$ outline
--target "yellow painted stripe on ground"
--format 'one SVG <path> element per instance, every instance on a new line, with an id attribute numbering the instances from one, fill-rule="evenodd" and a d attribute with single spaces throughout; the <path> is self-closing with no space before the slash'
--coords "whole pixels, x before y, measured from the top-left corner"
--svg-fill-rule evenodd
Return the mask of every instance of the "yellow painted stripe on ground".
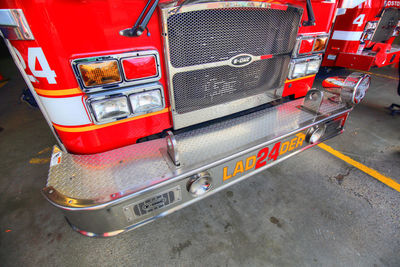
<path id="1" fill-rule="evenodd" d="M 343 154 L 329 146 L 323 143 L 321 143 L 317 146 L 324 150 L 339 158 L 349 164 L 355 167 L 383 183 L 399 192 L 400 192 L 400 184 L 395 181 L 392 179 L 381 174 L 377 171 L 362 164 L 358 162 Z"/>
<path id="2" fill-rule="evenodd" d="M 8 81 L 6 80 L 4 81 L 0 81 L 0 88 L 7 84 Z"/>
<path id="3" fill-rule="evenodd" d="M 37 153 L 37 155 L 41 155 L 41 154 L 51 151 L 51 148 L 49 147 L 47 147 L 43 149 Z"/>
<path id="4" fill-rule="evenodd" d="M 140 119 L 147 117 L 165 113 L 169 112 L 169 108 L 165 108 L 165 109 L 155 112 L 138 116 L 110 123 L 101 125 L 90 125 L 78 127 L 69 127 L 61 126 L 53 124 L 54 127 L 58 130 L 66 132 L 82 132 L 100 129 L 106 127 L 135 120 Z"/>
<path id="5" fill-rule="evenodd" d="M 72 95 L 83 94 L 83 93 L 79 88 L 75 88 L 58 90 L 51 90 L 41 89 L 35 88 L 35 90 L 39 95 L 46 96 L 65 96 Z"/>
<path id="6" fill-rule="evenodd" d="M 32 164 L 45 164 L 49 162 L 50 162 L 50 158 L 34 158 L 30 159 L 29 163 Z"/>
<path id="7" fill-rule="evenodd" d="M 351 70 L 354 71 L 365 73 L 367 74 L 376 76 L 390 79 L 394 80 L 398 80 L 396 81 L 400 80 L 398 77 L 394 77 L 389 75 L 387 75 L 376 73 L 366 71 L 356 70 Z"/>

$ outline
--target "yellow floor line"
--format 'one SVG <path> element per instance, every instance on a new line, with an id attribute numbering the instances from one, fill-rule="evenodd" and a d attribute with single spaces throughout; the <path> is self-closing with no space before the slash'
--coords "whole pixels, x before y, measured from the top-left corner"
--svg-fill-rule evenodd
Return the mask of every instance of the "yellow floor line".
<path id="1" fill-rule="evenodd" d="M 4 81 L 0 81 L 0 88 L 7 84 L 8 81 L 6 80 Z"/>
<path id="2" fill-rule="evenodd" d="M 50 162 L 50 158 L 34 158 L 30 159 L 29 163 L 32 164 L 45 164 L 49 162 Z"/>
<path id="3" fill-rule="evenodd" d="M 323 143 L 322 143 L 317 146 L 319 147 L 344 161 L 371 176 L 388 186 L 397 191 L 400 192 L 400 184 L 395 181 L 392 179 L 381 174 L 377 171 L 362 164 L 358 162 L 343 154 L 329 146 Z"/>
<path id="4" fill-rule="evenodd" d="M 400 80 L 398 77 L 392 77 L 394 76 L 387 75 L 376 73 L 366 71 L 356 70 L 351 70 L 354 71 L 360 72 L 376 76 L 390 79 L 394 80 L 398 80 L 396 81 Z"/>

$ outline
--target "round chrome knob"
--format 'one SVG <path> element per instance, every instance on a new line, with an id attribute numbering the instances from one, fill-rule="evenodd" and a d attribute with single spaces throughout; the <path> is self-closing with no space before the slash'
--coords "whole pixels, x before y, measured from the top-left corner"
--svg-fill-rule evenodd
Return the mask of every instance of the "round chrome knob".
<path id="1" fill-rule="evenodd" d="M 212 189 L 212 179 L 209 174 L 208 172 L 202 172 L 200 173 L 195 175 L 190 178 L 187 183 L 187 189 L 189 193 L 196 197 L 203 195 Z"/>
<path id="2" fill-rule="evenodd" d="M 325 133 L 326 129 L 326 126 L 324 125 L 320 125 L 312 127 L 307 131 L 306 137 L 306 141 L 311 144 L 314 144 L 318 142 Z"/>

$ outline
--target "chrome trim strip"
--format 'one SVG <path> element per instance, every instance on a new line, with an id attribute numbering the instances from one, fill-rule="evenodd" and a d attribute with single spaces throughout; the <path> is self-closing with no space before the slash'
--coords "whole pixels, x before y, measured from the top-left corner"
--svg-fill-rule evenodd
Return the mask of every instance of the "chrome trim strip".
<path id="1" fill-rule="evenodd" d="M 10 40 L 34 40 L 34 37 L 27 21 L 22 10 L 20 9 L 0 9 L 0 29 L 3 33 L 4 37 Z"/>
<path id="2" fill-rule="evenodd" d="M 234 67 L 243 67 L 253 62 L 261 60 L 261 56 L 255 56 L 251 55 L 252 59 L 248 64 L 245 64 L 240 66 L 236 66 L 231 63 L 232 59 L 236 57 L 243 56 L 249 54 L 240 54 L 233 57 L 223 61 L 214 62 L 201 64 L 199 65 L 195 65 L 184 67 L 176 68 L 171 65 L 170 66 L 170 71 L 173 77 L 176 73 L 185 72 L 191 71 L 217 67 L 222 66 L 226 66 L 226 65 Z"/>
<path id="3" fill-rule="evenodd" d="M 0 9 L 0 26 L 6 26 L 13 27 L 17 27 L 18 25 L 15 20 L 11 13 L 11 10 L 9 9 Z"/>
<path id="4" fill-rule="evenodd" d="M 168 16 L 173 15 L 179 13 L 202 10 L 207 9 L 211 9 L 232 8 L 259 8 L 270 9 L 274 7 L 274 6 L 287 7 L 287 4 L 281 4 L 273 3 L 275 4 L 265 2 L 249 1 L 224 1 L 222 2 L 214 2 L 194 4 L 183 5 L 176 7 L 172 7 L 168 8 Z"/>

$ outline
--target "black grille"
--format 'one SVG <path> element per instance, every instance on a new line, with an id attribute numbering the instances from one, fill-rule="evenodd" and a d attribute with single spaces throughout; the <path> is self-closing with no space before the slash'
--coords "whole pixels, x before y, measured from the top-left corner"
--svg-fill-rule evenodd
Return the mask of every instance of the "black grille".
<path id="1" fill-rule="evenodd" d="M 256 56 L 275 54 L 286 54 L 291 52 L 295 44 L 297 31 L 302 10 L 288 6 L 288 10 L 246 8 L 224 9 L 214 9 L 195 11 L 180 13 L 170 16 L 167 20 L 168 35 L 171 63 L 176 68 L 226 60 L 238 54 L 249 54 Z"/>
<path id="2" fill-rule="evenodd" d="M 173 80 L 175 106 L 176 112 L 180 114 L 220 104 L 258 94 L 262 93 L 271 88 L 276 88 L 280 87 L 287 76 L 287 67 L 291 57 L 287 55 L 270 59 L 266 59 L 254 62 L 244 67 L 239 68 L 228 66 L 223 66 L 212 68 L 179 73 L 174 75 Z"/>

